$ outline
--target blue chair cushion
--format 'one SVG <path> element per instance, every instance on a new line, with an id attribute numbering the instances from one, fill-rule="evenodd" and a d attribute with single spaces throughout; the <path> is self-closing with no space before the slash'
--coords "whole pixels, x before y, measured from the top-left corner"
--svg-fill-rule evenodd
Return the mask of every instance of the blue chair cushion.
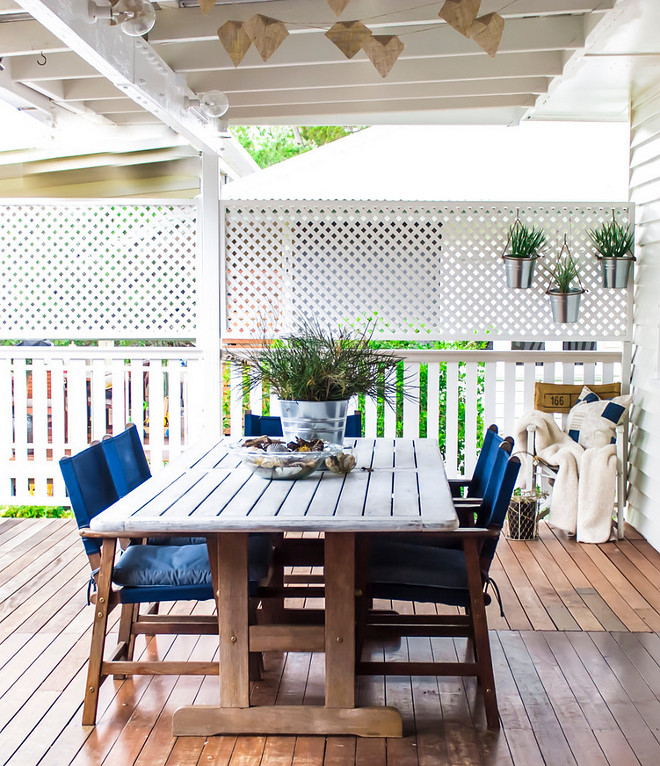
<path id="1" fill-rule="evenodd" d="M 372 537 L 368 576 L 374 598 L 437 603 L 464 607 L 469 605 L 469 594 L 464 552 L 460 550 L 441 548 L 430 545 L 410 544 Z"/>
<path id="2" fill-rule="evenodd" d="M 212 583 L 207 545 L 203 543 L 182 545 L 131 545 L 123 554 L 115 565 L 113 573 L 113 582 L 117 585 L 139 589 L 154 588 L 175 589 L 185 587 L 212 587 Z M 254 595 L 260 581 L 267 576 L 270 567 L 272 550 L 270 535 L 250 535 L 248 546 L 250 596 Z M 183 600 L 183 596 L 179 595 L 175 598 Z M 164 600 L 159 597 L 152 600 Z"/>

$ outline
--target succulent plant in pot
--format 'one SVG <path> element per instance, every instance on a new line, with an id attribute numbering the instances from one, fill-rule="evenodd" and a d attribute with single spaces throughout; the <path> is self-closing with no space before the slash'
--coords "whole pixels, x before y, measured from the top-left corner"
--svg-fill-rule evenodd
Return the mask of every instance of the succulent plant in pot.
<path id="1" fill-rule="evenodd" d="M 545 242 L 545 233 L 540 229 L 533 226 L 527 226 L 518 217 L 510 227 L 504 253 L 502 257 L 505 262 L 507 286 L 515 288 L 530 288 L 533 282 L 535 261 L 541 256 L 539 252 Z"/>
<path id="2" fill-rule="evenodd" d="M 313 437 L 332 442 L 342 442 L 348 402 L 355 395 L 379 396 L 391 405 L 396 401 L 397 387 L 397 366 L 402 359 L 394 354 L 374 349 L 369 345 L 375 328 L 371 324 L 361 331 L 354 331 L 346 328 L 326 329 L 316 317 L 299 316 L 296 327 L 287 337 L 269 342 L 264 338 L 262 347 L 245 349 L 230 353 L 231 358 L 246 365 L 251 389 L 266 379 L 280 401 L 284 438 L 291 439 L 300 436 L 308 439 Z"/>
<path id="3" fill-rule="evenodd" d="M 559 323 L 572 323 L 577 321 L 582 294 L 586 292 L 581 283 L 578 265 L 569 248 L 566 235 L 564 235 L 563 245 L 552 269 L 548 271 L 549 277 L 549 284 L 546 292 L 550 298 L 553 320 Z"/>
<path id="4" fill-rule="evenodd" d="M 624 288 L 628 286 L 630 272 L 635 258 L 633 253 L 634 243 L 634 232 L 632 226 L 617 223 L 613 211 L 612 220 L 602 223 L 600 227 L 587 231 L 596 249 L 596 257 L 600 263 L 602 282 L 602 286 L 608 288 Z"/>

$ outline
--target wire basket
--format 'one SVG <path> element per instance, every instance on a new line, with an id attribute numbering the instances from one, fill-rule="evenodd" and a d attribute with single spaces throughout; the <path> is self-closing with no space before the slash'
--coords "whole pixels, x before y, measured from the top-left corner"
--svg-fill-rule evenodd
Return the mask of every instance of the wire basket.
<path id="1" fill-rule="evenodd" d="M 503 527 L 503 533 L 507 539 L 518 540 L 534 540 L 538 538 L 539 505 L 541 499 L 535 494 L 522 494 L 511 497 L 506 517 Z"/>

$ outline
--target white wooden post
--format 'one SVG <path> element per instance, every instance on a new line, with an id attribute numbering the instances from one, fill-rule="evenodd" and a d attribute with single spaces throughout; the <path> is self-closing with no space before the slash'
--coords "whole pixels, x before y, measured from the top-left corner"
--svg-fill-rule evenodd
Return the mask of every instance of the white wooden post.
<path id="1" fill-rule="evenodd" d="M 204 436 L 220 436 L 222 429 L 221 404 L 222 395 L 220 366 L 221 332 L 222 323 L 220 286 L 221 280 L 220 226 L 219 204 L 220 182 L 218 155 L 209 151 L 202 151 L 202 160 L 200 215 L 200 263 L 198 284 L 200 299 L 197 319 L 198 327 L 197 341 L 203 352 L 203 399 L 201 403 Z M 197 402 L 191 401 L 192 407 L 199 406 Z"/>

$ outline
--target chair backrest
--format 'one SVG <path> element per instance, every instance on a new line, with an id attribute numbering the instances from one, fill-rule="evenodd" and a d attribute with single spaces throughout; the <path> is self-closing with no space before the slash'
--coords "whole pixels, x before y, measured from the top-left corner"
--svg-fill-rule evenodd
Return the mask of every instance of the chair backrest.
<path id="1" fill-rule="evenodd" d="M 122 497 L 150 478 L 151 473 L 137 429 L 135 424 L 129 424 L 124 431 L 114 436 L 105 436 L 101 444 L 118 496 Z"/>
<path id="2" fill-rule="evenodd" d="M 483 442 L 471 480 L 467 490 L 467 497 L 483 497 L 494 465 L 498 447 L 503 443 L 503 437 L 499 436 L 497 427 L 494 423 L 486 431 Z"/>
<path id="3" fill-rule="evenodd" d="M 515 486 L 520 468 L 520 459 L 516 456 L 507 456 L 496 495 L 492 504 L 490 518 L 486 521 L 485 526 L 491 529 L 501 530 L 504 522 Z M 483 544 L 480 555 L 480 561 L 482 572 L 487 575 L 491 563 L 499 540 L 499 534 L 497 538 L 486 539 Z"/>
<path id="4" fill-rule="evenodd" d="M 83 528 L 89 527 L 91 519 L 119 499 L 101 443 L 97 443 L 70 457 L 64 457 L 59 461 L 60 467 L 78 527 Z M 88 555 L 100 553 L 100 543 L 97 539 L 83 538 L 83 544 Z"/>
<path id="5" fill-rule="evenodd" d="M 583 384 L 555 384 L 536 381 L 534 391 L 534 409 L 548 413 L 555 413 L 568 414 L 577 403 L 583 388 Z M 598 395 L 599 399 L 611 399 L 621 395 L 621 383 L 615 382 L 604 384 L 587 384 L 588 388 Z"/>
<path id="6" fill-rule="evenodd" d="M 246 412 L 244 423 L 244 435 L 252 437 L 266 435 L 273 437 L 279 437 L 283 436 L 281 420 L 278 416 L 261 416 Z M 362 436 L 362 418 L 360 410 L 355 413 L 347 416 L 344 435 L 348 438 L 358 438 Z"/>
<path id="7" fill-rule="evenodd" d="M 504 476 L 505 469 L 512 449 L 512 441 L 503 439 L 494 451 L 491 468 L 489 472 L 488 482 L 483 492 L 481 501 L 476 516 L 476 525 L 482 527 L 486 526 L 492 514 Z"/>

